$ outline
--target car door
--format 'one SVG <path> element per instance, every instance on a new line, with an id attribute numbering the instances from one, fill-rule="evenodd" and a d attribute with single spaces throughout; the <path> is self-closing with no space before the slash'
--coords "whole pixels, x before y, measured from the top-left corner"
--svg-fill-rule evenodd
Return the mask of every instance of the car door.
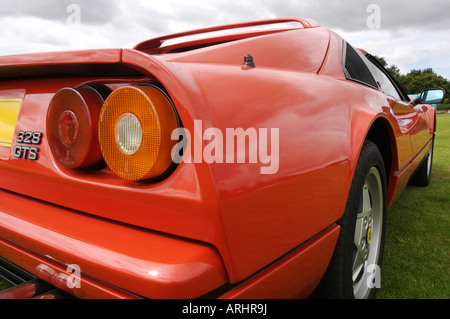
<path id="1" fill-rule="evenodd" d="M 428 128 L 426 114 L 422 105 L 414 106 L 406 95 L 395 81 L 389 75 L 387 71 L 371 56 L 366 56 L 368 61 L 368 66 L 376 81 L 380 89 L 386 94 L 394 116 L 405 139 L 409 140 L 411 158 L 415 156 L 426 146 L 430 139 L 430 134 Z"/>

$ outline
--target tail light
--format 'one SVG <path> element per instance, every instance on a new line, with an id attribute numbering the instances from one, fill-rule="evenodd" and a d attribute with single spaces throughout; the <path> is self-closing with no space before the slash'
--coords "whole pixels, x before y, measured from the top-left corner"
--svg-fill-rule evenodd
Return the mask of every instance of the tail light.
<path id="1" fill-rule="evenodd" d="M 171 151 L 177 142 L 171 139 L 171 132 L 178 127 L 177 117 L 174 109 L 168 98 L 159 88 L 152 86 L 126 86 L 113 91 L 106 100 L 102 108 L 99 120 L 99 137 L 100 149 L 107 164 L 115 174 L 122 178 L 135 181 L 155 178 L 161 176 L 172 165 Z"/>
<path id="2" fill-rule="evenodd" d="M 99 113 L 103 104 L 103 100 L 97 91 L 89 87 L 79 87 L 75 88 L 64 88 L 57 92 L 51 100 L 47 114 L 47 136 L 49 141 L 49 145 L 55 159 L 60 163 L 69 168 L 88 167 L 95 165 L 100 162 L 102 158 L 99 146 L 97 133 Z"/>

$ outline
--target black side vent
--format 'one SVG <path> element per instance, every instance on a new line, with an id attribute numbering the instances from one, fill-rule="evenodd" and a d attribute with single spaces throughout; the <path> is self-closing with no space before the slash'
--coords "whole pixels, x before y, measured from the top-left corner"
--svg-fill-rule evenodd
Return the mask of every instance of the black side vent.
<path id="1" fill-rule="evenodd" d="M 378 88 L 377 84 L 365 63 L 356 51 L 351 45 L 347 43 L 346 48 L 344 64 L 344 69 L 347 79 L 356 81 L 373 87 Z"/>

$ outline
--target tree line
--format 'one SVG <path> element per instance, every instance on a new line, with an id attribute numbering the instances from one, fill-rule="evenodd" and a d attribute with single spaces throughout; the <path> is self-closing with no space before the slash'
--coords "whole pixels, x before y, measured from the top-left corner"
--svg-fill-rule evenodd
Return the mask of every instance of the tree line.
<path id="1" fill-rule="evenodd" d="M 450 89 L 450 82 L 444 77 L 436 73 L 432 68 L 420 69 L 414 69 L 406 74 L 402 74 L 396 65 L 388 65 L 384 57 L 374 56 L 379 62 L 400 85 L 408 95 L 419 94 L 425 89 L 430 88 L 442 88 L 447 92 L 447 97 L 443 103 L 443 105 L 437 105 L 445 109 L 450 107 L 449 95 Z"/>

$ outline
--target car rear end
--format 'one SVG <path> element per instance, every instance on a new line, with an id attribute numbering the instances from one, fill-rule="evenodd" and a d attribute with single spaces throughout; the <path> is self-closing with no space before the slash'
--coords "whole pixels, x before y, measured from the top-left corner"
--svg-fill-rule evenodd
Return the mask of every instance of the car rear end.
<path id="1" fill-rule="evenodd" d="M 37 297 L 45 283 L 78 298 L 195 298 L 203 296 L 249 297 L 262 296 L 308 296 L 318 283 L 331 257 L 339 229 L 334 223 L 340 212 L 331 213 L 325 203 L 313 218 L 291 207 L 303 202 L 301 197 L 289 195 L 283 213 L 273 216 L 279 193 L 302 181 L 322 187 L 322 180 L 336 181 L 321 176 L 335 176 L 341 180 L 347 178 L 347 162 L 338 161 L 319 172 L 315 171 L 287 178 L 283 171 L 268 177 L 260 174 L 260 169 L 249 164 L 220 166 L 204 162 L 172 160 L 182 155 L 183 129 L 195 132 L 195 119 L 217 127 L 239 127 L 234 111 L 248 100 L 261 106 L 261 116 L 271 122 L 273 110 L 283 111 L 272 106 L 276 96 L 268 95 L 266 100 L 261 100 L 261 86 L 300 93 L 288 103 L 307 104 L 296 81 L 318 81 L 316 74 L 323 66 L 330 37 L 329 32 L 312 21 L 294 20 L 301 28 L 249 32 L 161 47 L 163 41 L 192 34 L 187 33 L 145 41 L 132 49 L 116 49 L 22 55 L 0 58 L 0 256 L 4 264 L 2 273 L 13 283 L 26 283 L 8 295 Z M 224 108 L 225 99 L 217 99 L 218 95 L 231 96 L 214 82 L 218 74 L 223 74 L 224 84 L 241 92 L 250 83 L 253 89 L 232 97 L 238 101 Z M 249 47 L 258 58 L 256 68 L 241 66 Z M 240 176 L 244 182 L 252 180 L 249 196 L 242 193 L 242 184 L 227 178 L 231 176 Z M 258 212 L 258 222 L 246 210 L 250 203 L 255 203 L 253 210 Z M 310 199 L 309 192 L 318 193 L 312 187 L 300 195 Z M 297 161 L 287 160 L 288 165 L 298 170 Z M 275 44 L 273 52 L 266 54 L 268 43 Z M 255 117 L 245 121 L 256 128 Z M 229 194 L 219 190 L 230 183 Z M 236 290 L 224 295 L 223 287 Z M 292 290 L 284 290 L 285 284 L 294 285 Z M 282 157 L 292 158 L 284 148 Z M 315 119 L 318 113 L 312 111 L 308 115 Z M 338 198 L 346 190 L 336 190 Z M 257 26 L 269 23 L 263 21 L 252 24 Z M 325 83 L 335 84 L 330 77 Z M 221 31 L 220 27 L 205 31 Z M 225 27 L 233 29 L 244 24 Z M 293 234 L 286 241 L 286 233 Z"/>
<path id="2" fill-rule="evenodd" d="M 224 284 L 227 280 L 222 260 L 216 249 L 200 240 L 185 239 L 194 233 L 201 238 L 197 229 L 212 228 L 210 222 L 198 216 L 192 221 L 192 214 L 205 204 L 192 166 L 183 166 L 181 174 L 172 174 L 176 167 L 171 158 L 171 151 L 178 141 L 171 138 L 172 131 L 182 126 L 173 102 L 159 81 L 154 77 L 121 63 L 123 50 L 92 51 L 40 54 L 5 57 L 1 60 L 0 111 L 1 130 L 0 159 L 0 256 L 9 263 L 3 267 L 5 275 L 11 282 L 20 283 L 37 277 L 79 298 L 134 297 L 161 298 L 190 298 L 200 296 Z M 168 233 L 181 234 L 177 229 L 187 229 L 186 237 L 169 235 Z M 15 269 L 23 269 L 16 279 L 8 275 Z"/>

